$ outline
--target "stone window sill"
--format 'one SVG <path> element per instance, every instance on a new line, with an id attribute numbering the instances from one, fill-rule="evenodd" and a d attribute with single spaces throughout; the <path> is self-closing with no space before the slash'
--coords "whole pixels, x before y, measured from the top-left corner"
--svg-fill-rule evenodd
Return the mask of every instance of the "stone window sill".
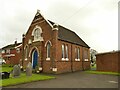
<path id="1" fill-rule="evenodd" d="M 25 62 L 26 61 L 29 59 L 25 58 Z"/>
<path id="2" fill-rule="evenodd" d="M 69 61 L 69 59 L 67 58 L 62 58 L 62 61 Z"/>
<path id="3" fill-rule="evenodd" d="M 80 59 L 75 59 L 75 61 L 80 61 Z"/>
<path id="4" fill-rule="evenodd" d="M 57 68 L 52 68 L 52 71 L 57 72 Z"/>
<path id="5" fill-rule="evenodd" d="M 84 59 L 85 63 L 86 62 L 90 61 L 88 59 Z"/>
<path id="6" fill-rule="evenodd" d="M 46 61 L 50 61 L 50 58 L 46 58 Z"/>
<path id="7" fill-rule="evenodd" d="M 45 41 L 43 39 L 43 37 L 39 37 L 41 38 L 35 39 L 34 38 L 33 42 L 41 41 Z"/>

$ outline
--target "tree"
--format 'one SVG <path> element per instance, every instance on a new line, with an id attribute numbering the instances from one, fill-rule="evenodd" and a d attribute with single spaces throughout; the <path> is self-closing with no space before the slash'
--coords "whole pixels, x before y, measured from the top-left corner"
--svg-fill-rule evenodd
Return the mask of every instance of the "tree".
<path id="1" fill-rule="evenodd" d="M 93 49 L 91 49 L 90 52 L 90 57 L 91 63 L 93 66 L 96 62 L 96 56 L 95 56 L 97 53 L 97 51 Z"/>

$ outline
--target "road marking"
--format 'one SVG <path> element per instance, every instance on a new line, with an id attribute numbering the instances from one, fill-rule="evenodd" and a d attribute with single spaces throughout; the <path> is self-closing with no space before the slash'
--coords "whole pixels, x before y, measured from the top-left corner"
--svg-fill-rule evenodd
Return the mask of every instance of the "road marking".
<path id="1" fill-rule="evenodd" d="M 113 81 L 107 81 L 110 83 L 117 83 L 119 82 Z"/>

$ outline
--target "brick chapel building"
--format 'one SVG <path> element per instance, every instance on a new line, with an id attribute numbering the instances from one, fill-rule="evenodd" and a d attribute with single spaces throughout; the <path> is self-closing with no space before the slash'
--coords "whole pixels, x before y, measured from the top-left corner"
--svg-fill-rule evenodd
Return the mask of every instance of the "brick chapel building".
<path id="1" fill-rule="evenodd" d="M 22 59 L 22 65 L 23 67 L 27 66 L 28 62 L 31 62 L 34 69 L 37 66 L 39 66 L 41 71 L 47 73 L 60 73 L 77 71 L 82 70 L 90 69 L 90 53 L 89 49 L 90 47 L 74 32 L 60 25 L 55 24 L 55 23 L 48 20 L 43 17 L 43 14 L 42 16 L 39 10 L 38 10 L 27 32 L 23 37 L 22 44 L 23 48 Z"/>

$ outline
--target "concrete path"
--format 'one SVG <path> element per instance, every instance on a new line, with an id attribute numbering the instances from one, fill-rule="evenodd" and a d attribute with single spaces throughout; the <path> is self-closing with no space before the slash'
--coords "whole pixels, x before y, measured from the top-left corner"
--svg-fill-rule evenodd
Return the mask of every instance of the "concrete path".
<path id="1" fill-rule="evenodd" d="M 15 86 L 10 86 L 6 88 L 118 88 L 118 76 L 108 75 L 104 75 L 90 74 L 81 71 L 81 72 L 68 73 L 64 74 L 56 75 L 51 75 L 56 77 L 56 79 L 55 79 L 43 81 L 39 81 L 30 83 L 17 85 Z"/>

